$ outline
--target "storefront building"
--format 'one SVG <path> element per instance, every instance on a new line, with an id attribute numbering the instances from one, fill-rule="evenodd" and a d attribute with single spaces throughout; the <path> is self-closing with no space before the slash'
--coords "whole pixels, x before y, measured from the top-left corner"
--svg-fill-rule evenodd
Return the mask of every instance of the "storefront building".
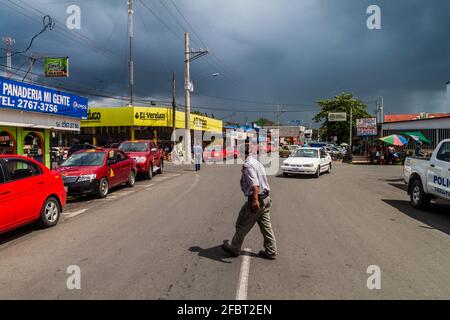
<path id="1" fill-rule="evenodd" d="M 86 142 L 101 146 L 106 146 L 126 140 L 145 139 L 156 139 L 160 141 L 170 141 L 173 127 L 172 112 L 172 108 L 162 107 L 105 107 L 89 108 L 87 120 L 81 120 L 81 131 L 79 135 L 74 135 L 81 143 Z M 190 114 L 190 124 L 191 130 L 211 132 L 218 133 L 222 133 L 222 121 L 207 117 L 194 114 Z M 175 123 L 177 129 L 185 128 L 185 113 L 181 111 L 176 111 Z"/>
<path id="2" fill-rule="evenodd" d="M 422 149 L 429 152 L 433 151 L 440 142 L 445 139 L 450 139 L 450 115 L 433 118 L 428 118 L 413 120 L 385 122 L 383 125 L 383 135 L 385 136 L 393 134 L 398 134 L 402 135 L 406 132 L 412 132 L 419 131 L 429 140 L 433 143 L 423 145 Z M 411 138 L 406 149 L 414 150 L 415 144 Z"/>
<path id="3" fill-rule="evenodd" d="M 51 137 L 65 131 L 72 131 L 76 132 L 80 130 L 80 120 L 87 117 L 88 99 L 81 97 L 44 87 L 24 83 L 0 77 L 0 154 L 15 154 L 24 155 L 39 161 L 51 169 Z"/>

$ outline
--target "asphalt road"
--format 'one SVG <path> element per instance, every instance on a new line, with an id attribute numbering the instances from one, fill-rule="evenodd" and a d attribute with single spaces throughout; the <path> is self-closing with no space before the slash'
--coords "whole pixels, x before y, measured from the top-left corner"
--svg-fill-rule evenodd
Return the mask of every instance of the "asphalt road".
<path id="1" fill-rule="evenodd" d="M 223 241 L 232 237 L 237 214 L 244 200 L 239 188 L 240 167 L 236 165 L 204 166 L 199 174 L 185 167 L 168 164 L 164 174 L 151 181 L 139 181 L 135 188 L 118 188 L 106 199 L 101 200 L 90 198 L 70 201 L 61 222 L 52 229 L 42 230 L 29 226 L 0 236 L 0 299 L 235 299 L 237 295 L 251 299 L 359 299 L 450 298 L 450 205 L 443 203 L 434 204 L 427 213 L 411 208 L 401 178 L 402 168 L 335 164 L 331 174 L 315 178 L 270 176 L 269 180 L 272 190 L 272 220 L 278 243 L 279 257 L 274 261 L 265 260 L 255 255 L 262 248 L 262 238 L 256 226 L 249 235 L 244 245 L 250 252 L 238 258 L 230 258 L 219 248 Z M 78 265 L 81 271 L 81 290 L 67 290 L 66 283 L 68 278 L 67 267 Z M 368 290 L 367 285 L 367 267 L 377 265 L 381 272 L 381 290 Z"/>

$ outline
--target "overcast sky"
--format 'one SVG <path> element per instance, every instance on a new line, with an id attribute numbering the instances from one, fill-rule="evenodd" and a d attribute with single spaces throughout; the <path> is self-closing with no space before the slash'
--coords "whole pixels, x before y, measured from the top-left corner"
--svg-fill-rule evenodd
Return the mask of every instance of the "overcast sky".
<path id="1" fill-rule="evenodd" d="M 135 0 L 135 27 L 133 48 L 135 65 L 136 98 L 171 100 L 171 73 L 175 70 L 177 83 L 177 102 L 183 106 L 183 31 L 190 31 L 192 48 L 208 47 L 212 54 L 191 62 L 191 74 L 195 87 L 192 97 L 192 107 L 227 120 L 253 121 L 262 115 L 275 120 L 276 104 L 289 111 L 280 116 L 285 125 L 291 120 L 310 121 L 316 101 L 346 91 L 365 101 L 374 101 L 379 95 L 384 97 L 385 113 L 449 112 L 446 101 L 445 83 L 450 80 L 450 0 L 425 1 L 421 0 L 149 0 Z M 0 24 L 1 36 L 13 36 L 16 50 L 25 49 L 33 35 L 41 31 L 43 14 L 50 14 L 56 21 L 55 30 L 45 32 L 36 39 L 31 50 L 37 55 L 66 55 L 70 57 L 70 78 L 44 81 L 104 95 L 127 96 L 127 0 L 0 0 Z M 381 7 L 381 30 L 371 31 L 366 27 L 367 7 L 373 3 Z M 71 3 L 81 7 L 81 30 L 68 30 L 65 23 L 68 16 L 66 9 Z M 125 105 L 126 101 L 90 97 L 91 106 Z M 15 55 L 12 63 L 19 68 L 27 58 Z M 32 72 L 43 73 L 39 63 Z M 376 105 L 369 103 L 368 111 L 373 113 Z M 258 101 L 263 103 L 238 102 L 234 100 Z M 212 73 L 221 73 L 213 78 Z"/>

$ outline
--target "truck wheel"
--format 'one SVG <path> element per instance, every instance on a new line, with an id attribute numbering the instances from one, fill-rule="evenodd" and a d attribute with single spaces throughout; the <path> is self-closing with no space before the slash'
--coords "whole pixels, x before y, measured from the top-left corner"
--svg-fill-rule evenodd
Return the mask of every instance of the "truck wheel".
<path id="1" fill-rule="evenodd" d="M 99 198 L 104 198 L 108 195 L 109 191 L 109 185 L 108 181 L 106 177 L 103 177 L 100 181 L 98 186 L 98 190 L 97 195 L 98 193 Z"/>
<path id="2" fill-rule="evenodd" d="M 135 181 L 136 175 L 134 171 L 131 171 L 131 172 L 126 183 L 127 186 L 130 187 L 134 187 L 135 183 L 136 179 Z"/>
<path id="3" fill-rule="evenodd" d="M 316 172 L 314 177 L 317 178 L 321 177 L 320 176 L 320 171 L 321 169 L 319 165 L 317 171 L 318 172 Z"/>
<path id="4" fill-rule="evenodd" d="M 151 180 L 153 177 L 153 164 L 151 163 L 150 162 L 149 167 L 147 173 L 146 172 L 145 176 L 147 180 Z"/>
<path id="5" fill-rule="evenodd" d="M 61 209 L 58 200 L 54 197 L 49 197 L 45 202 L 41 210 L 40 219 L 40 225 L 46 228 L 51 227 L 57 224 L 59 220 L 60 216 Z"/>
<path id="6" fill-rule="evenodd" d="M 413 181 L 411 188 L 410 198 L 412 206 L 419 209 L 423 209 L 427 207 L 429 205 L 430 201 L 430 197 L 424 192 L 422 184 L 420 179 L 417 179 Z"/>
<path id="7" fill-rule="evenodd" d="M 160 166 L 158 170 L 157 171 L 158 174 L 162 174 L 163 173 L 163 169 L 164 163 L 162 159 L 160 165 Z"/>

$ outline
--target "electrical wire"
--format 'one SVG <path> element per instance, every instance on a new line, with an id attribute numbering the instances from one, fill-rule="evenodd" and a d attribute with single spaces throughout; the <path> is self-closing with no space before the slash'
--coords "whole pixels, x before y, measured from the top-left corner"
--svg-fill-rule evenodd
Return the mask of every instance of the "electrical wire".
<path id="1" fill-rule="evenodd" d="M 31 47 L 33 44 L 34 40 L 48 29 L 53 30 L 55 26 L 55 23 L 53 19 L 49 15 L 45 15 L 43 18 L 43 29 L 38 33 L 33 36 L 28 45 L 24 50 L 12 52 L 9 56 L 10 57 L 14 56 L 18 54 L 23 54 L 27 52 Z M 0 58 L 8 58 L 8 54 L 7 56 L 0 56 Z"/>

